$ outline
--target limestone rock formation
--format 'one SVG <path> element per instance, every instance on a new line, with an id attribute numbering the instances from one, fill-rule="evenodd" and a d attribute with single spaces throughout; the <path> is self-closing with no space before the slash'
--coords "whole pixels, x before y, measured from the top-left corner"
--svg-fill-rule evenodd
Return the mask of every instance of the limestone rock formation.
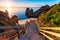
<path id="1" fill-rule="evenodd" d="M 41 8 L 35 12 L 34 13 L 37 17 L 41 14 L 43 14 L 49 10 L 50 8 L 50 6 L 48 5 L 44 5 L 46 6 L 41 6 Z"/>
<path id="2" fill-rule="evenodd" d="M 1 11 L 0 12 L 0 24 L 4 24 L 5 26 L 9 26 L 9 23 L 8 23 L 10 19 L 6 14 L 5 12 Z"/>
<path id="3" fill-rule="evenodd" d="M 33 17 L 33 9 L 30 10 L 28 7 L 26 10 L 26 15 L 29 17 Z"/>
<path id="4" fill-rule="evenodd" d="M 6 17 L 7 16 L 9 15 L 7 10 L 5 10 Z"/>
<path id="5" fill-rule="evenodd" d="M 28 7 L 26 10 L 26 15 L 28 15 L 29 19 L 31 17 L 36 18 L 41 14 L 47 12 L 50 8 L 50 6 L 48 5 L 44 5 L 46 6 L 41 6 L 41 8 L 34 12 L 33 13 L 33 9 L 30 10 Z"/>
<path id="6" fill-rule="evenodd" d="M 14 15 L 12 18 L 9 18 L 7 9 L 5 12 L 1 11 L 0 12 L 0 24 L 4 24 L 4 26 L 11 26 L 16 24 L 17 22 L 18 24 L 18 17 Z"/>
<path id="7" fill-rule="evenodd" d="M 13 22 L 13 24 L 18 24 L 18 18 L 15 14 L 11 19 Z"/>

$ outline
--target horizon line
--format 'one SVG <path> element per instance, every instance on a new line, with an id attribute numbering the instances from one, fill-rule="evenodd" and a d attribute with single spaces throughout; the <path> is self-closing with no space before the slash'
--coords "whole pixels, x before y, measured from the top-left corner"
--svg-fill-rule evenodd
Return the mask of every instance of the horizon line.
<path id="1" fill-rule="evenodd" d="M 1 8 L 40 8 L 38 7 L 0 7 Z"/>

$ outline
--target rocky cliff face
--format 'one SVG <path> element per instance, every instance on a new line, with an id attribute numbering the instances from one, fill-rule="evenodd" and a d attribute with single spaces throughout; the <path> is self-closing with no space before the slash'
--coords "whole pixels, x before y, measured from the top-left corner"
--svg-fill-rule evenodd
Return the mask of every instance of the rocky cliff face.
<path id="1" fill-rule="evenodd" d="M 36 18 L 41 14 L 47 12 L 50 8 L 50 6 L 48 5 L 44 5 L 46 6 L 40 6 L 42 7 L 35 12 L 34 13 L 32 8 L 31 11 L 28 7 L 26 10 L 26 14 L 29 18 L 32 17 Z"/>
<path id="2" fill-rule="evenodd" d="M 13 18 L 9 18 L 7 10 L 6 12 L 0 11 L 0 23 L 3 24 L 5 25 L 3 26 L 11 26 L 17 23 L 18 23 L 18 17 L 16 16 L 11 17 Z"/>
<path id="3" fill-rule="evenodd" d="M 43 14 L 49 10 L 50 8 L 50 6 L 48 5 L 44 5 L 46 6 L 41 6 L 41 8 L 35 12 L 34 13 L 38 16 L 43 13 Z"/>
<path id="4" fill-rule="evenodd" d="M 15 27 L 16 26 L 17 28 L 18 26 L 16 26 L 16 23 L 18 23 L 18 17 L 14 15 L 12 18 L 9 18 L 9 16 L 8 16 L 8 11 L 7 10 L 4 12 L 3 11 L 0 11 L 0 27 L 5 26 L 5 27 Z M 17 33 L 16 33 L 15 29 L 10 29 L 8 28 L 8 29 L 0 29 L 0 38 L 1 40 L 8 40 L 8 38 L 9 38 L 16 35 Z M 6 31 L 7 33 L 5 33 Z M 20 28 L 20 25 L 19 25 Z M 15 26 L 14 25 L 15 25 Z"/>
<path id="5" fill-rule="evenodd" d="M 13 21 L 13 24 L 18 24 L 18 18 L 15 14 L 13 17 L 12 15 L 11 21 Z"/>
<path id="6" fill-rule="evenodd" d="M 33 9 L 30 10 L 28 7 L 26 10 L 26 14 L 28 17 L 32 17 L 33 15 Z"/>
<path id="7" fill-rule="evenodd" d="M 52 6 L 51 5 L 51 9 L 49 9 L 49 11 L 44 14 L 40 15 L 38 19 L 38 26 L 45 27 L 60 27 L 60 16 L 59 18 L 60 14 L 60 3 L 59 3 L 57 4 L 56 4 Z"/>
<path id="8" fill-rule="evenodd" d="M 8 26 L 9 25 L 8 22 L 10 20 L 8 16 L 6 16 L 5 12 L 0 11 L 0 23 L 5 25 Z"/>

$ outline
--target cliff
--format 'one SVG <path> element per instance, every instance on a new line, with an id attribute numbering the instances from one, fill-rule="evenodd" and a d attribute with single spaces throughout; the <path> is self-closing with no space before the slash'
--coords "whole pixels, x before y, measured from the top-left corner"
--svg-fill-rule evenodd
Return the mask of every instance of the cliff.
<path id="1" fill-rule="evenodd" d="M 27 18 L 28 17 L 30 17 L 28 18 L 33 17 L 33 9 L 29 10 L 31 9 L 27 8 L 26 11 Z"/>
<path id="2" fill-rule="evenodd" d="M 7 9 L 5 12 L 1 11 L 0 12 L 0 27 L 2 26 L 9 27 L 13 26 L 17 24 L 18 24 L 18 17 L 14 15 L 12 18 L 9 18 Z M 2 30 L 0 29 L 0 33 L 3 32 L 10 30 L 11 29 Z"/>
<path id="3" fill-rule="evenodd" d="M 26 14 L 30 19 L 30 17 L 37 18 L 38 18 L 40 14 L 43 14 L 48 11 L 51 7 L 48 5 L 44 5 L 46 6 L 41 6 L 41 8 L 34 12 L 33 13 L 33 9 L 30 10 L 28 7 L 26 10 Z"/>
<path id="4" fill-rule="evenodd" d="M 16 24 L 18 20 L 18 17 L 16 16 L 11 17 L 13 18 L 9 18 L 7 10 L 6 12 L 0 11 L 0 24 L 4 24 L 4 26 L 11 26 Z M 15 23 L 13 22 L 16 21 Z"/>
<path id="5" fill-rule="evenodd" d="M 49 11 L 39 16 L 38 23 L 39 26 L 44 27 L 60 27 L 60 3 L 58 4 L 53 5 Z"/>

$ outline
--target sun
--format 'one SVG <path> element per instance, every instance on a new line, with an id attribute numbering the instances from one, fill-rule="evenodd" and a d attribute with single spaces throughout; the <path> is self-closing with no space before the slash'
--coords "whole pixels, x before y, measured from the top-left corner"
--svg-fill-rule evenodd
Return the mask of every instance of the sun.
<path id="1" fill-rule="evenodd" d="M 12 8 L 12 4 L 8 2 L 6 2 L 5 1 L 4 6 L 8 12 L 9 13 L 9 17 L 11 17 L 12 12 L 11 14 Z"/>
<path id="2" fill-rule="evenodd" d="M 5 3 L 5 7 L 8 8 L 12 7 L 11 6 L 11 3 Z"/>

